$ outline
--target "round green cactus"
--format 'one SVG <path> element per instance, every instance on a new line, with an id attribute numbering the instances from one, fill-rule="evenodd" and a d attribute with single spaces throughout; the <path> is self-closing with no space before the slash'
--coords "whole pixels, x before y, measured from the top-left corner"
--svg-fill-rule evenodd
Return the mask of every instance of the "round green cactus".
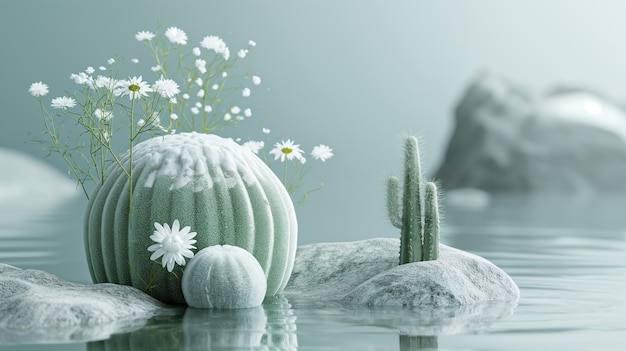
<path id="1" fill-rule="evenodd" d="M 208 134 L 183 133 L 152 138 L 133 147 L 133 184 L 131 188 L 128 175 L 119 167 L 112 167 L 108 172 L 105 182 L 94 190 L 85 215 L 85 245 L 90 272 L 95 283 L 107 282 L 134 286 L 165 302 L 185 303 L 181 288 L 182 267 L 177 265 L 172 273 L 163 270 L 159 262 L 151 261 L 148 247 L 154 244 L 150 237 L 154 231 L 154 223 L 172 223 L 176 220 L 196 233 L 197 250 L 214 245 L 232 245 L 240 247 L 253 254 L 260 264 L 267 278 L 267 296 L 271 296 L 282 290 L 287 283 L 293 267 L 297 242 L 297 224 L 295 212 L 290 196 L 276 175 L 252 152 L 231 140 Z M 130 157 L 129 153 L 122 156 L 121 163 L 128 167 Z M 132 187 L 132 210 L 129 194 Z"/>

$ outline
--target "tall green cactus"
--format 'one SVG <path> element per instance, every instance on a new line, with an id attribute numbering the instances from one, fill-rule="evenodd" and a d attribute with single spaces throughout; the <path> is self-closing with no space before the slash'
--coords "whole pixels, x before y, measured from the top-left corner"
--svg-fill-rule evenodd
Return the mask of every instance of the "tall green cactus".
<path id="1" fill-rule="evenodd" d="M 417 137 L 411 136 L 406 138 L 405 151 L 404 178 L 402 205 L 400 209 L 399 190 L 399 179 L 391 176 L 388 181 L 387 196 L 388 215 L 392 224 L 401 230 L 400 264 L 431 260 L 437 260 L 439 253 L 439 214 L 436 185 L 432 182 L 425 183 L 424 213 L 422 217 L 422 210 L 421 185 L 425 182 L 422 180 Z"/>

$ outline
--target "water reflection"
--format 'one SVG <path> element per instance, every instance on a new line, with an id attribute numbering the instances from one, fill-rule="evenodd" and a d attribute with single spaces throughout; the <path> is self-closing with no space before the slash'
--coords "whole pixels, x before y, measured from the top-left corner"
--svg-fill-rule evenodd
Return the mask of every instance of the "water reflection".
<path id="1" fill-rule="evenodd" d="M 141 328 L 130 332 L 125 331 L 106 340 L 91 342 L 87 344 L 87 350 L 91 351 L 112 350 L 149 350 L 153 351 L 164 350 L 208 350 L 221 349 L 238 350 L 243 349 L 266 350 L 297 350 L 296 318 L 290 305 L 286 299 L 279 297 L 267 299 L 261 307 L 245 309 L 219 310 L 184 308 L 171 309 L 169 313 L 152 318 Z"/>

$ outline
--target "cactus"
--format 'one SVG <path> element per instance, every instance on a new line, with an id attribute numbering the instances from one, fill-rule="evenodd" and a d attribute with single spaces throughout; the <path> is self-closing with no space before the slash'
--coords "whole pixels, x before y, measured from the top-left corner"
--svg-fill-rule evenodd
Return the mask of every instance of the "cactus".
<path id="1" fill-rule="evenodd" d="M 439 253 L 439 214 L 437 194 L 437 186 L 432 182 L 428 182 L 425 186 L 424 212 L 422 216 L 422 208 L 421 187 L 423 183 L 421 172 L 417 137 L 410 136 L 406 138 L 405 151 L 404 180 L 403 193 L 400 207 L 399 192 L 399 179 L 391 176 L 388 181 L 387 192 L 387 200 L 388 214 L 392 224 L 401 230 L 400 264 L 431 260 L 437 260 Z"/>
<path id="2" fill-rule="evenodd" d="M 85 246 L 90 273 L 95 283 L 114 283 L 134 286 L 165 302 L 185 303 L 180 281 L 182 267 L 177 266 L 171 274 L 159 273 L 160 265 L 150 260 L 150 253 L 146 248 L 155 243 L 149 238 L 154 230 L 154 223 L 172 223 L 175 219 L 197 233 L 195 246 L 200 250 L 209 246 L 226 244 L 240 247 L 248 251 L 258 260 L 267 278 L 267 296 L 271 296 L 281 291 L 287 283 L 294 264 L 297 241 L 297 221 L 293 204 L 287 191 L 272 171 L 254 153 L 232 141 L 213 135 L 194 133 L 183 133 L 152 138 L 134 146 L 134 170 L 132 198 L 132 208 L 129 208 L 129 179 L 118 166 L 110 168 L 104 183 L 95 189 L 85 214 Z M 122 163 L 129 164 L 129 153 L 121 157 Z"/>

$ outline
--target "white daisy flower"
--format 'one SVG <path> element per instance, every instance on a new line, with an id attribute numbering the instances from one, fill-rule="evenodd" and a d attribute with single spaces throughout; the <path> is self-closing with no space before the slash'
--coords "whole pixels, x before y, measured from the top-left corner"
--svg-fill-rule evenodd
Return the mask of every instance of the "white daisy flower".
<path id="1" fill-rule="evenodd" d="M 270 129 L 266 128 L 262 128 L 262 132 L 265 134 L 269 134 L 271 131 Z"/>
<path id="2" fill-rule="evenodd" d="M 212 112 L 212 107 L 209 105 L 205 105 L 204 107 L 204 111 L 208 113 Z"/>
<path id="3" fill-rule="evenodd" d="M 153 91 L 160 93 L 162 97 L 170 99 L 172 98 L 180 92 L 178 84 L 174 81 L 170 79 L 165 79 L 162 77 L 156 81 L 153 87 Z"/>
<path id="4" fill-rule="evenodd" d="M 316 160 L 320 160 L 324 162 L 328 159 L 332 158 L 334 155 L 331 148 L 328 146 L 323 144 L 319 144 L 321 145 L 315 146 L 312 150 L 311 154 Z"/>
<path id="5" fill-rule="evenodd" d="M 180 222 L 176 219 L 170 229 L 168 223 L 161 224 L 154 222 L 155 232 L 149 237 L 156 243 L 148 247 L 148 251 L 153 252 L 149 259 L 155 260 L 161 257 L 162 267 L 167 267 L 168 272 L 172 272 L 175 264 L 183 267 L 186 263 L 185 258 L 193 258 L 194 254 L 190 249 L 196 249 L 194 245 L 197 241 L 192 239 L 198 234 L 195 232 L 191 232 L 190 226 L 186 226 L 180 230 Z"/>
<path id="6" fill-rule="evenodd" d="M 103 120 L 107 121 L 112 119 L 113 118 L 113 114 L 112 111 L 103 111 L 102 109 L 98 108 L 94 111 L 94 116 L 99 120 Z"/>
<path id="7" fill-rule="evenodd" d="M 135 34 L 135 39 L 138 41 L 148 41 L 152 40 L 155 36 L 155 34 L 149 31 L 140 31 Z"/>
<path id="8" fill-rule="evenodd" d="M 242 144 L 243 147 L 247 148 L 253 152 L 253 153 L 258 154 L 258 153 L 264 146 L 264 142 L 262 141 L 255 141 L 251 140 Z"/>
<path id="9" fill-rule="evenodd" d="M 187 36 L 185 32 L 180 29 L 176 27 L 170 27 L 165 31 L 165 35 L 172 43 L 176 44 L 185 45 L 187 44 Z"/>
<path id="10" fill-rule="evenodd" d="M 92 67 L 90 66 L 84 71 L 88 74 L 93 74 L 95 71 L 96 70 Z"/>
<path id="11" fill-rule="evenodd" d="M 195 107 L 191 107 L 191 109 L 190 109 L 193 114 L 196 115 L 200 113 L 198 112 L 200 112 L 198 108 L 194 106 Z"/>
<path id="12" fill-rule="evenodd" d="M 107 61 L 108 64 L 111 65 L 115 63 L 115 59 L 113 58 L 109 58 Z"/>
<path id="13" fill-rule="evenodd" d="M 196 56 L 200 56 L 201 54 L 200 48 L 196 47 L 195 46 L 192 50 L 193 55 Z"/>
<path id="14" fill-rule="evenodd" d="M 131 100 L 147 96 L 149 95 L 147 93 L 152 91 L 151 87 L 146 82 L 142 80 L 142 76 L 136 77 L 137 76 L 125 80 L 121 80 L 116 83 L 114 94 L 118 96 L 124 96 L 128 95 Z"/>
<path id="15" fill-rule="evenodd" d="M 51 103 L 51 107 L 57 109 L 63 109 L 72 108 L 77 105 L 76 104 L 76 100 L 75 99 L 71 97 L 63 96 L 64 97 L 59 97 L 52 99 Z"/>
<path id="16" fill-rule="evenodd" d="M 256 76 L 252 76 L 252 83 L 255 85 L 260 85 L 261 83 L 261 79 L 260 77 L 255 75 Z"/>
<path id="17" fill-rule="evenodd" d="M 45 96 L 49 92 L 48 87 L 48 85 L 42 82 L 34 82 L 36 83 L 32 83 L 29 89 L 29 92 L 32 96 L 37 97 Z"/>
<path id="18" fill-rule="evenodd" d="M 252 113 L 251 109 L 249 108 L 248 108 L 244 110 L 244 113 L 245 117 L 251 117 Z"/>
<path id="19" fill-rule="evenodd" d="M 251 94 L 251 92 L 249 88 L 244 88 L 242 91 L 242 96 L 245 97 L 249 97 Z"/>
<path id="20" fill-rule="evenodd" d="M 234 106 L 231 108 L 231 112 L 234 114 L 238 114 L 241 110 L 238 106 Z"/>
<path id="21" fill-rule="evenodd" d="M 257 45 L 255 41 L 253 40 L 249 40 L 248 45 L 252 47 L 255 47 Z"/>
<path id="22" fill-rule="evenodd" d="M 206 65 L 206 61 L 202 59 L 196 59 L 195 62 L 195 66 L 201 74 L 203 74 L 207 72 Z"/>
<path id="23" fill-rule="evenodd" d="M 293 140 L 288 139 L 287 141 L 281 141 L 280 143 L 276 143 L 274 148 L 269 153 L 275 156 L 274 160 L 280 159 L 282 163 L 286 160 L 291 160 L 295 159 L 300 160 L 303 158 L 303 152 L 300 148 L 300 144 L 294 144 Z"/>
<path id="24" fill-rule="evenodd" d="M 139 63 L 139 59 L 135 58 L 134 58 L 130 60 L 132 61 L 131 62 L 136 64 Z"/>

